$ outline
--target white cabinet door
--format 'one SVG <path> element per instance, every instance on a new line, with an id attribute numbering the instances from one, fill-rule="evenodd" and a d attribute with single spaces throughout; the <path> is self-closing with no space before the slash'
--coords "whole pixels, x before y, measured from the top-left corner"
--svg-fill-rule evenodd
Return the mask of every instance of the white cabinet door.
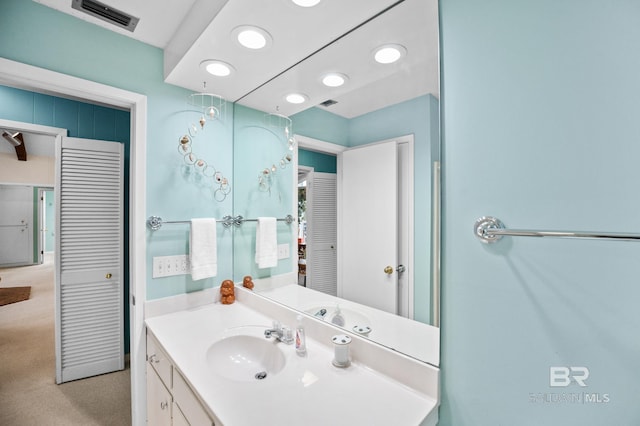
<path id="1" fill-rule="evenodd" d="M 178 406 L 174 400 L 173 405 L 172 417 L 173 419 L 173 426 L 191 426 Z"/>
<path id="2" fill-rule="evenodd" d="M 148 364 L 146 365 L 147 383 L 147 424 L 150 426 L 172 426 L 172 411 L 173 403 L 171 395 L 155 372 L 155 370 Z"/>
<path id="3" fill-rule="evenodd" d="M 71 138 L 62 138 L 61 143 L 57 144 L 56 169 L 57 188 L 56 195 L 56 242 L 56 381 L 60 383 L 124 369 L 123 260 L 123 145 L 119 143 Z"/>

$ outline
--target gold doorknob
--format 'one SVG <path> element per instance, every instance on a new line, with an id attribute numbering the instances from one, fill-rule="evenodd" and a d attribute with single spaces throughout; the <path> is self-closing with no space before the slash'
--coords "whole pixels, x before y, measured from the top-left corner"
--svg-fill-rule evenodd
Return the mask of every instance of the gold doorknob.
<path id="1" fill-rule="evenodd" d="M 108 279 L 109 279 L 113 276 L 112 275 L 111 273 L 107 273 L 105 277 Z"/>
<path id="2" fill-rule="evenodd" d="M 391 275 L 393 272 L 393 268 L 392 266 L 388 266 L 384 268 L 384 272 L 389 275 Z"/>

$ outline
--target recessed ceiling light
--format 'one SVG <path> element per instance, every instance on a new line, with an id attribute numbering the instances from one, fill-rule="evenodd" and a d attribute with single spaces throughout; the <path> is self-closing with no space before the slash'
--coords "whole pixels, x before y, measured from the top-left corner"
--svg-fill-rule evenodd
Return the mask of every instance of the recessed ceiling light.
<path id="1" fill-rule="evenodd" d="M 381 46 L 374 51 L 374 57 L 377 62 L 383 64 L 388 64 L 393 63 L 397 61 L 407 54 L 406 48 L 400 45 L 394 44 L 390 44 Z"/>
<path id="2" fill-rule="evenodd" d="M 217 60 L 207 60 L 202 62 L 201 62 L 200 66 L 212 75 L 219 77 L 225 77 L 230 75 L 235 69 L 229 64 L 225 62 Z"/>
<path id="3" fill-rule="evenodd" d="M 308 99 L 306 95 L 297 93 L 290 93 L 292 94 L 288 94 L 285 98 L 287 102 L 294 104 L 299 104 L 303 103 Z"/>
<path id="4" fill-rule="evenodd" d="M 312 7 L 320 3 L 320 0 L 291 0 L 297 5 L 303 7 Z"/>
<path id="5" fill-rule="evenodd" d="M 271 45 L 272 41 L 272 38 L 269 33 L 261 28 L 253 26 L 241 26 L 235 28 L 232 32 L 239 43 L 243 46 L 249 49 L 257 50 L 265 48 Z"/>
<path id="6" fill-rule="evenodd" d="M 342 86 L 346 82 L 348 78 L 346 75 L 338 73 L 329 73 L 324 75 L 322 79 L 323 84 L 329 87 L 337 87 Z"/>

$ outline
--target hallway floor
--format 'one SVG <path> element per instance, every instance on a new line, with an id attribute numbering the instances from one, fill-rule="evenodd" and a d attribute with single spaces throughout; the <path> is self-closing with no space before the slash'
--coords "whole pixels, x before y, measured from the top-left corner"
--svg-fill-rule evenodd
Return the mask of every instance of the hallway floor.
<path id="1" fill-rule="evenodd" d="M 128 367 L 123 371 L 57 385 L 55 383 L 54 291 L 54 269 L 51 256 L 43 265 L 0 269 L 0 287 L 32 286 L 30 299 L 26 301 L 0 306 L 0 425 L 8 426 L 47 425 L 112 425 L 125 426 L 131 424 L 130 392 L 130 371 Z"/>

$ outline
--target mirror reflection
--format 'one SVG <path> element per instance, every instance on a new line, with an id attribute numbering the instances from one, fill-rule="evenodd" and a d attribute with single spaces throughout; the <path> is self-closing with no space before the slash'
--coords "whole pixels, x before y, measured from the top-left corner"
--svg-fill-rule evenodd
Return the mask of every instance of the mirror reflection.
<path id="1" fill-rule="evenodd" d="M 432 231 L 433 163 L 439 161 L 439 135 L 437 1 L 404 0 L 339 36 L 330 44 L 241 98 L 234 107 L 234 216 L 283 218 L 290 214 L 299 217 L 299 223 L 277 222 L 278 260 L 276 267 L 259 268 L 256 258 L 256 227 L 248 224 L 234 233 L 234 281 L 241 281 L 244 274 L 253 276 L 257 292 L 317 318 L 337 325 L 429 363 L 439 365 L 439 333 L 435 326 L 432 292 Z M 283 129 L 265 124 L 269 114 L 290 117 L 297 144 L 291 146 Z M 396 47 L 397 62 L 379 64 L 374 57 L 378 48 Z M 303 104 L 288 103 L 282 93 L 302 94 Z M 292 164 L 280 162 L 290 152 Z M 274 106 L 265 114 L 265 101 Z"/>

